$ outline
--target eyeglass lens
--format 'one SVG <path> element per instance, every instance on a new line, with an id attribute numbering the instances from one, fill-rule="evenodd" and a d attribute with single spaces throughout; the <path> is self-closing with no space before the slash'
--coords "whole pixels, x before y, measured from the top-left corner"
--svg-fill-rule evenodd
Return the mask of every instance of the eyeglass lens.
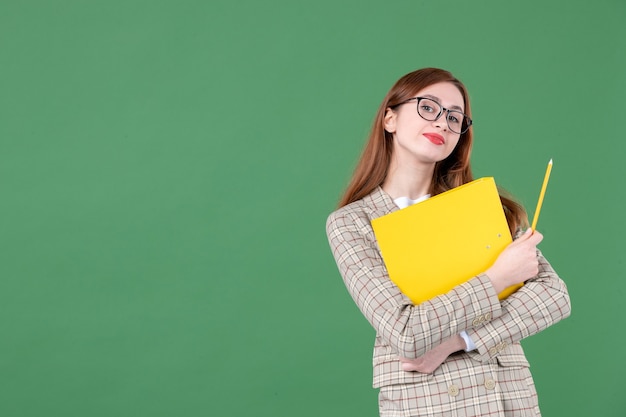
<path id="1" fill-rule="evenodd" d="M 423 98 L 418 101 L 417 110 L 419 115 L 426 120 L 431 121 L 437 120 L 441 116 L 442 108 L 440 104 L 433 100 Z M 449 110 L 445 112 L 448 126 L 451 131 L 455 133 L 463 133 L 468 127 L 468 123 L 465 114 L 459 111 Z"/>

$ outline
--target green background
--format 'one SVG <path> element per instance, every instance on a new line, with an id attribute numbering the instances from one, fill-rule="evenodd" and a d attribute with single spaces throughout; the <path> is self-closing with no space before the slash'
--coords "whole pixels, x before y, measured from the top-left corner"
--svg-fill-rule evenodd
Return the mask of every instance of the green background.
<path id="1" fill-rule="evenodd" d="M 377 416 L 377 394 L 371 387 L 371 355 L 374 334 L 347 294 L 328 248 L 324 226 L 350 176 L 380 100 L 399 76 L 423 66 L 448 68 L 468 85 L 472 99 L 476 143 L 473 156 L 475 176 L 490 176 L 517 196 L 532 214 L 548 159 L 556 161 L 538 227 L 546 237 L 540 248 L 570 287 L 572 317 L 525 342 L 545 416 L 624 416 L 626 411 L 624 343 L 624 187 L 626 64 L 626 4 L 623 0 L 569 1 L 296 1 L 137 0 L 79 1 L 1 0 L 0 5 L 0 416 Z"/>

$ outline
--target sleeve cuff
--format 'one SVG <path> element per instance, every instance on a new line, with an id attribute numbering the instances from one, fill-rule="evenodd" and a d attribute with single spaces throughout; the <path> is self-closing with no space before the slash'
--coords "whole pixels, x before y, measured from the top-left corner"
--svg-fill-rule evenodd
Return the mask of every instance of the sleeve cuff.
<path id="1" fill-rule="evenodd" d="M 466 331 L 461 331 L 460 335 L 464 340 L 466 345 L 465 352 L 469 352 L 474 350 L 476 349 L 476 345 L 467 333 Z"/>

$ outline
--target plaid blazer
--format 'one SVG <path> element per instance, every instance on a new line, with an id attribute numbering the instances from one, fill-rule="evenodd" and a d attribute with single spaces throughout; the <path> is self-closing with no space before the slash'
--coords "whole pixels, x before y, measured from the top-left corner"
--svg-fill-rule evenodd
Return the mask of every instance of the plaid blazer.
<path id="1" fill-rule="evenodd" d="M 505 368 L 528 368 L 528 363 L 519 342 L 570 315 L 570 302 L 566 286 L 538 250 L 539 273 L 514 294 L 500 302 L 488 276 L 481 274 L 456 287 L 449 292 L 415 306 L 389 278 L 371 226 L 371 220 L 399 209 L 388 194 L 378 187 L 371 194 L 332 213 L 328 218 L 326 227 L 329 243 L 341 275 L 349 292 L 362 313 L 376 331 L 373 359 L 373 386 L 377 388 L 403 384 L 417 384 L 422 391 L 410 395 L 425 398 L 425 405 L 436 395 L 444 396 L 439 409 L 450 411 L 449 404 L 459 402 L 462 393 L 473 407 L 486 402 L 484 397 L 480 402 L 475 398 L 482 395 L 475 387 L 496 386 L 482 390 L 501 398 L 505 380 L 521 379 L 527 386 L 533 384 L 530 375 L 517 377 L 502 373 Z M 468 353 L 462 352 L 451 355 L 433 375 L 402 371 L 398 357 L 417 358 L 446 339 L 465 330 L 476 344 L 477 350 Z M 458 415 L 489 415 L 484 411 L 476 410 Z M 532 385 L 528 396 L 536 396 Z M 425 410 L 434 410 L 432 404 Z M 520 387 L 509 387 L 514 390 Z"/>

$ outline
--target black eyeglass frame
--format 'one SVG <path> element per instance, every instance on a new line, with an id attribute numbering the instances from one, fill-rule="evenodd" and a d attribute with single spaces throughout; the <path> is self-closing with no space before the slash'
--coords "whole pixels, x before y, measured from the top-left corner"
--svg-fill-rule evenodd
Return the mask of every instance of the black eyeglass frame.
<path id="1" fill-rule="evenodd" d="M 420 96 L 410 98 L 398 104 L 398 105 L 407 103 L 416 99 L 417 103 L 416 109 L 419 116 L 428 121 L 435 121 L 439 119 L 444 112 L 447 112 L 446 117 L 446 123 L 448 127 L 453 133 L 462 134 L 466 133 L 473 124 L 473 120 L 468 116 L 464 113 L 458 110 L 451 110 L 444 107 L 437 101 L 429 97 L 418 97 Z M 440 107 L 440 111 L 434 119 L 430 120 L 424 117 L 419 111 L 419 106 L 420 102 L 425 99 L 429 100 L 435 103 Z M 461 132 L 454 132 L 450 126 L 448 118 L 450 111 L 460 113 L 464 116 L 463 120 L 467 121 L 465 126 Z"/>

